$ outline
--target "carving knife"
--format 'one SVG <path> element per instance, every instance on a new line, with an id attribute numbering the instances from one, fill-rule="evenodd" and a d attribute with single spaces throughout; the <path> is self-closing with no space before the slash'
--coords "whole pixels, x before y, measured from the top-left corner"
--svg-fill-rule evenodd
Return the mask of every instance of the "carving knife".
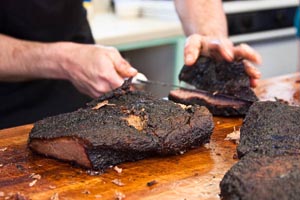
<path id="1" fill-rule="evenodd" d="M 216 92 L 212 93 L 207 91 L 195 88 L 195 87 L 188 84 L 187 85 L 186 87 L 168 83 L 157 81 L 156 81 L 145 79 L 136 78 L 134 81 L 134 84 L 141 84 L 152 85 L 168 87 L 176 88 L 185 90 L 202 94 L 208 97 L 208 98 L 223 99 L 225 98 L 229 100 L 236 101 L 241 101 L 250 103 L 254 103 L 251 101 L 240 98 L 224 94 L 221 94 Z"/>

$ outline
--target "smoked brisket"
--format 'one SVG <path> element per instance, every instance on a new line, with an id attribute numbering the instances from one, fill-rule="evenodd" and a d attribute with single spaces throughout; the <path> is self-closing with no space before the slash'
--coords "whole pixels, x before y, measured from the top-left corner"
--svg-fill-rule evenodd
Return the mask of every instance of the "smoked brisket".
<path id="1" fill-rule="evenodd" d="M 199 91 L 184 89 L 178 89 L 170 91 L 169 95 L 169 99 L 175 102 L 181 103 L 187 105 L 201 105 L 207 107 L 213 115 L 222 116 L 242 116 L 246 113 L 253 102 L 241 99 L 238 99 L 234 97 L 218 94 L 219 95 L 214 95 L 210 93 L 203 91 Z"/>
<path id="2" fill-rule="evenodd" d="M 196 104 L 206 106 L 214 115 L 229 116 L 241 116 L 245 115 L 252 103 L 258 100 L 257 97 L 250 87 L 249 77 L 244 70 L 244 65 L 242 61 L 236 61 L 231 63 L 224 61 L 220 62 L 204 57 L 200 57 L 193 66 L 184 66 L 179 75 L 179 80 L 190 84 L 203 91 L 191 91 L 183 89 L 177 89 L 170 92 L 169 99 L 179 103 L 190 104 Z"/>
<path id="3" fill-rule="evenodd" d="M 226 173 L 220 184 L 221 194 L 221 199 L 226 200 L 280 200 L 298 200 L 300 196 L 300 155 L 286 155 L 274 157 L 255 153 L 250 153 L 245 156 Z"/>
<path id="4" fill-rule="evenodd" d="M 104 95 L 88 104 L 88 106 L 71 113 L 64 114 L 44 119 L 35 123 L 29 137 L 29 147 L 36 152 L 51 157 L 75 163 L 86 168 L 97 170 L 103 170 L 112 165 L 127 161 L 134 161 L 153 156 L 160 156 L 178 154 L 208 142 L 212 133 L 214 127 L 211 113 L 205 107 L 195 106 L 187 106 L 176 104 L 170 101 L 155 98 L 149 94 L 141 91 L 129 91 L 130 83 L 128 80 L 122 87 Z"/>
<path id="5" fill-rule="evenodd" d="M 240 131 L 240 141 L 237 149 L 238 155 L 241 160 L 230 169 L 225 175 L 220 184 L 222 200 L 248 200 L 267 199 L 295 200 L 299 199 L 300 193 L 300 107 L 294 106 L 290 106 L 282 102 L 275 102 L 267 101 L 265 102 L 257 102 L 252 105 L 245 118 Z"/>
<path id="6" fill-rule="evenodd" d="M 290 154 L 300 154 L 300 107 L 294 106 L 290 106 L 281 102 L 263 101 L 261 102 L 257 102 L 253 104 L 250 109 L 244 120 L 243 124 L 240 131 L 240 142 L 237 149 L 238 155 L 239 158 L 248 153 L 249 152 L 257 152 L 261 154 L 275 155 Z"/>

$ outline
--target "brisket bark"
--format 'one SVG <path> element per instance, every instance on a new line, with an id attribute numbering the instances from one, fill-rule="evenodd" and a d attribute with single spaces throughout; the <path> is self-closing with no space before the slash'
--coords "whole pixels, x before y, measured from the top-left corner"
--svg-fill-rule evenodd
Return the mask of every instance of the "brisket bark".
<path id="1" fill-rule="evenodd" d="M 221 196 L 223 200 L 273 200 L 277 199 L 284 200 L 298 200 L 300 196 L 300 155 L 286 155 L 274 157 L 270 156 L 253 153 L 250 153 L 246 155 L 226 173 L 220 184 L 221 192 Z"/>
<path id="2" fill-rule="evenodd" d="M 300 107 L 294 106 L 290 106 L 286 104 L 276 101 L 276 102 L 267 101 L 265 102 L 257 102 L 253 104 L 250 109 L 244 120 L 243 124 L 240 131 L 240 142 L 237 149 L 238 154 L 239 158 L 251 151 L 260 153 L 261 154 L 275 155 L 290 154 L 300 154 Z"/>
<path id="3" fill-rule="evenodd" d="M 241 160 L 226 173 L 220 184 L 222 199 L 229 200 L 241 199 L 245 200 L 268 199 L 274 199 L 293 200 L 299 199 L 300 193 L 300 107 L 294 106 L 290 106 L 281 102 L 275 102 L 268 101 L 264 102 L 257 102 L 252 105 L 244 120 L 243 124 L 240 131 L 240 142 L 237 149 L 238 155 Z"/>
<path id="4" fill-rule="evenodd" d="M 181 71 L 179 76 L 179 80 L 190 84 L 196 87 L 197 89 L 206 91 L 210 93 L 202 92 L 193 92 L 183 89 L 172 90 L 169 95 L 169 99 L 178 102 L 186 104 L 197 104 L 206 106 L 214 115 L 231 116 L 240 116 L 245 115 L 252 103 L 258 100 L 258 99 L 254 92 L 251 90 L 249 78 L 244 69 L 243 61 L 237 61 L 230 63 L 225 61 L 219 62 L 200 56 L 196 63 L 192 66 L 184 66 Z M 222 98 L 218 97 L 219 94 Z"/>
<path id="5" fill-rule="evenodd" d="M 97 170 L 103 170 L 108 167 L 126 161 L 135 161 L 151 156 L 176 154 L 198 146 L 208 142 L 212 133 L 214 127 L 211 113 L 205 107 L 195 106 L 186 106 L 172 103 L 173 102 L 155 98 L 145 92 L 129 90 L 130 85 L 129 80 L 121 87 L 89 103 L 87 107 L 74 112 L 47 118 L 35 123 L 29 137 L 29 147 L 34 151 L 44 155 L 67 161 L 73 162 L 84 167 Z"/>

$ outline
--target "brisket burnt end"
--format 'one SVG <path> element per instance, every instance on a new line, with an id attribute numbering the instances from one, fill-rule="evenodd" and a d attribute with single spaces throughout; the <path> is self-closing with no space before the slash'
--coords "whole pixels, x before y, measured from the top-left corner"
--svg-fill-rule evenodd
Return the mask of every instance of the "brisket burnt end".
<path id="1" fill-rule="evenodd" d="M 36 123 L 30 134 L 29 141 L 29 146 L 32 150 L 44 155 L 71 162 L 74 162 L 86 168 L 98 170 L 103 170 L 108 167 L 126 161 L 135 161 L 151 156 L 176 154 L 209 142 L 210 137 L 214 126 L 211 113 L 205 107 L 195 106 L 182 106 L 166 100 L 157 99 L 146 93 L 139 91 L 129 91 L 130 84 L 127 82 L 121 87 L 112 92 L 106 94 L 93 102 L 89 103 L 87 107 L 74 112 L 47 118 Z"/>
<path id="2" fill-rule="evenodd" d="M 241 116 L 245 115 L 252 103 L 258 100 L 257 97 L 250 87 L 250 83 L 249 78 L 244 69 L 243 61 L 236 61 L 231 63 L 224 61 L 218 62 L 206 57 L 200 57 L 193 66 L 184 66 L 179 75 L 179 80 L 190 84 L 196 87 L 197 89 L 209 92 L 210 94 L 203 92 L 192 92 L 187 90 L 181 89 L 174 90 L 170 92 L 169 97 L 172 101 L 188 104 L 197 104 L 206 106 L 214 115 L 231 116 Z"/>

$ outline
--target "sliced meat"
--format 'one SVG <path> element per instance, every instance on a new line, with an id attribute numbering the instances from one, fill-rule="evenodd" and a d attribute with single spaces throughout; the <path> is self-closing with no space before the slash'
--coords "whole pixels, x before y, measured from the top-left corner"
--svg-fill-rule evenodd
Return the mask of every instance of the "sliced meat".
<path id="1" fill-rule="evenodd" d="M 250 83 L 249 78 L 245 71 L 242 61 L 238 61 L 231 63 L 225 61 L 219 62 L 213 60 L 205 57 L 200 57 L 193 66 L 184 66 L 181 71 L 178 79 L 194 86 L 198 89 L 206 91 L 213 95 L 209 97 L 197 94 L 192 95 L 191 93 L 177 91 L 170 91 L 169 98 L 176 102 L 181 102 L 187 104 L 194 104 L 194 103 L 207 106 L 214 115 L 230 116 L 245 115 L 252 103 L 258 100 L 257 97 L 250 87 Z M 216 94 L 221 94 L 224 98 L 219 98 Z M 224 105 L 226 105 L 226 109 L 224 109 Z M 243 106 L 240 105 L 242 101 Z M 228 102 L 232 102 L 229 105 Z"/>
<path id="2" fill-rule="evenodd" d="M 214 115 L 229 116 L 238 116 L 245 115 L 249 108 L 252 104 L 253 102 L 235 98 L 233 97 L 217 94 L 219 95 L 214 95 L 210 93 L 203 91 L 195 92 L 195 90 L 177 89 L 175 90 L 170 91 L 169 96 L 168 98 L 173 101 L 176 102 L 188 105 L 201 105 L 207 107 Z"/>
<path id="3" fill-rule="evenodd" d="M 261 199 L 268 200 L 278 199 L 283 200 L 298 200 L 300 196 L 300 155 L 288 155 L 273 157 L 265 155 L 249 153 L 245 156 L 226 173 L 220 184 L 221 193 L 220 195 L 222 200 L 257 200 Z"/>
<path id="4" fill-rule="evenodd" d="M 214 127 L 211 113 L 205 107 L 195 106 L 186 106 L 173 103 L 173 102 L 155 98 L 148 94 L 140 91 L 129 91 L 130 84 L 127 81 L 123 86 L 89 103 L 87 107 L 74 112 L 47 118 L 36 123 L 30 134 L 28 143 L 30 148 L 34 151 L 44 155 L 71 162 L 87 168 L 98 170 L 102 170 L 110 166 L 126 161 L 134 161 L 156 155 L 166 155 L 177 154 L 208 142 L 212 133 Z"/>
<path id="5" fill-rule="evenodd" d="M 291 154 L 296 154 L 300 153 L 300 107 L 287 105 L 287 104 L 280 102 L 264 101 L 266 102 L 257 102 L 252 105 L 247 115 L 246 116 L 240 131 L 241 132 L 239 145 L 237 149 L 239 158 L 241 157 L 249 152 L 258 152 L 262 154 L 274 155 Z"/>

